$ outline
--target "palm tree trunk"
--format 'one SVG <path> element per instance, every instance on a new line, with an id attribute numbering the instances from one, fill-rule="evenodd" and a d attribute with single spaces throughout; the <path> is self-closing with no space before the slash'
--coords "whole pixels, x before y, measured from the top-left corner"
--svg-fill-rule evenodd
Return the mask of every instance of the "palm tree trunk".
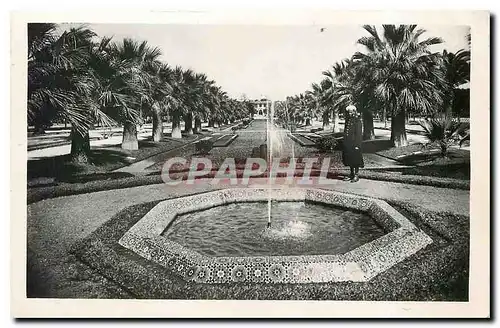
<path id="1" fill-rule="evenodd" d="M 335 132 L 333 133 L 340 132 L 339 120 L 338 111 L 336 110 L 332 110 L 332 118 L 333 132 Z"/>
<path id="2" fill-rule="evenodd" d="M 398 113 L 392 116 L 391 121 L 391 140 L 395 147 L 400 147 L 407 146 L 408 144 L 406 132 L 406 125 L 405 127 L 406 119 L 406 110 L 401 109 Z"/>
<path id="3" fill-rule="evenodd" d="M 173 113 L 172 118 L 172 130 L 171 137 L 179 139 L 182 138 L 181 128 L 180 123 L 180 115 L 176 113 Z"/>
<path id="4" fill-rule="evenodd" d="M 453 116 L 453 95 L 447 94 L 447 95 L 444 100 L 445 110 L 445 117 L 451 119 Z"/>
<path id="5" fill-rule="evenodd" d="M 375 139 L 374 129 L 373 114 L 372 112 L 368 111 L 364 112 L 362 116 L 363 122 L 363 140 L 371 140 Z"/>
<path id="6" fill-rule="evenodd" d="M 322 116 L 323 125 L 323 129 L 325 130 L 329 130 L 330 129 L 330 125 L 329 114 L 330 116 L 329 110 L 325 109 Z"/>
<path id="7" fill-rule="evenodd" d="M 307 126 L 311 125 L 311 121 L 310 117 L 307 117 L 305 120 L 305 125 Z"/>
<path id="8" fill-rule="evenodd" d="M 441 156 L 447 158 L 448 156 L 448 147 L 446 143 L 440 143 Z"/>
<path id="9" fill-rule="evenodd" d="M 35 124 L 34 129 L 34 135 L 41 135 L 45 134 L 45 127 L 41 124 Z"/>
<path id="10" fill-rule="evenodd" d="M 89 163 L 90 151 L 90 142 L 88 129 L 83 135 L 72 128 L 71 133 L 71 151 L 70 155 L 71 157 L 71 161 L 75 163 Z"/>
<path id="11" fill-rule="evenodd" d="M 152 134 L 154 143 L 155 142 L 159 142 L 163 140 L 163 124 L 162 117 L 161 113 L 157 110 L 154 110 L 153 113 L 153 123 L 152 121 L 153 127 L 152 131 L 153 135 Z"/>
<path id="12" fill-rule="evenodd" d="M 383 116 L 384 128 L 387 128 L 387 111 L 385 106 L 384 105 L 383 112 Z"/>
<path id="13" fill-rule="evenodd" d="M 185 126 L 184 131 L 186 134 L 191 135 L 193 134 L 193 114 L 191 113 L 189 113 L 184 116 L 184 118 Z"/>
<path id="14" fill-rule="evenodd" d="M 123 135 L 121 148 L 127 150 L 138 150 L 137 127 L 135 122 L 127 121 L 126 121 L 123 126 Z"/>
<path id="15" fill-rule="evenodd" d="M 201 119 L 197 116 L 195 118 L 194 130 L 193 132 L 197 134 L 200 133 L 201 133 L 202 125 Z"/>
<path id="16" fill-rule="evenodd" d="M 214 127 L 214 121 L 211 119 L 209 119 L 208 122 L 208 127 Z"/>

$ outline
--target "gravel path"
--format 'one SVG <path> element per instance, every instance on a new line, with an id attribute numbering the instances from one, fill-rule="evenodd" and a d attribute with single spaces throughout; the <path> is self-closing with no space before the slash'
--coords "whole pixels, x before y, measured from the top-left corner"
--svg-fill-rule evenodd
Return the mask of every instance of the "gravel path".
<path id="1" fill-rule="evenodd" d="M 267 124 L 265 120 L 253 120 L 246 129 L 236 131 L 238 137 L 228 147 L 216 147 L 212 149 L 208 155 L 202 156 L 210 159 L 216 168 L 223 163 L 226 158 L 234 158 L 237 163 L 245 162 L 247 158 L 252 157 L 252 152 L 253 148 L 258 147 L 262 144 L 267 144 Z M 272 152 L 274 159 L 279 158 L 285 159 L 296 158 L 320 158 L 329 157 L 331 161 L 331 167 L 344 169 L 345 167 L 342 163 L 341 151 L 336 151 L 329 153 L 322 153 L 317 149 L 313 147 L 305 147 L 293 141 L 289 136 L 288 130 L 276 127 L 270 130 L 270 134 L 273 136 L 272 141 L 268 145 Z M 157 156 L 152 160 L 148 160 L 146 165 L 139 163 L 133 164 L 137 167 L 126 167 L 119 170 L 139 175 L 161 170 L 165 161 L 169 158 L 176 157 L 180 157 L 189 158 L 193 156 L 198 156 L 193 146 L 161 154 Z M 384 167 L 398 167 L 402 165 L 396 161 L 374 154 L 363 154 L 366 169 L 378 169 Z"/>
<path id="2" fill-rule="evenodd" d="M 220 165 L 227 158 L 233 158 L 237 161 L 243 161 L 252 156 L 252 149 L 266 143 L 266 120 L 253 120 L 246 129 L 235 131 L 239 135 L 228 147 L 216 147 L 211 150 L 209 155 L 202 157 L 206 157 L 210 159 L 214 165 Z M 167 158 L 180 157 L 189 158 L 193 156 L 197 156 L 194 147 L 186 147 L 177 151 L 166 153 L 164 157 L 159 160 L 155 163 L 146 168 L 146 173 L 162 170 L 163 165 Z"/>

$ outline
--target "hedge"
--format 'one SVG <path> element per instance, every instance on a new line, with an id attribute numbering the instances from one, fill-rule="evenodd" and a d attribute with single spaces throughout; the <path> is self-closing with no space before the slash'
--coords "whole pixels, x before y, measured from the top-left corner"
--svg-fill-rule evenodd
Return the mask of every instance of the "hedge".
<path id="1" fill-rule="evenodd" d="M 107 190 L 121 189 L 147 185 L 163 183 L 160 171 L 155 171 L 146 176 L 138 176 L 120 179 L 95 181 L 83 183 L 67 184 L 61 184 L 53 186 L 29 188 L 27 192 L 27 202 L 28 204 L 45 199 L 74 195 Z M 430 186 L 445 188 L 470 190 L 470 181 L 447 178 L 439 178 L 426 176 L 406 175 L 365 170 L 359 173 L 360 178 L 383 181 Z M 344 177 L 349 174 L 349 170 L 336 170 L 328 173 L 328 178 Z M 170 173 L 174 174 L 182 174 L 182 178 L 186 179 L 188 175 L 188 168 Z M 215 176 L 216 170 L 212 170 L 211 174 L 204 177 L 212 178 Z M 312 171 L 311 176 L 318 176 L 320 171 Z M 237 177 L 242 178 L 242 172 L 238 171 Z M 258 177 L 267 177 L 265 173 Z M 299 171 L 296 176 L 302 176 Z"/>

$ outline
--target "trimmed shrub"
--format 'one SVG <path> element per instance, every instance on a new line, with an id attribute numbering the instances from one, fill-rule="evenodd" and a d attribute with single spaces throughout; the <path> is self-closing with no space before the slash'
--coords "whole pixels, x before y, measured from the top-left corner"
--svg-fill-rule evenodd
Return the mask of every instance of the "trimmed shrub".
<path id="1" fill-rule="evenodd" d="M 324 136 L 320 138 L 319 138 L 316 143 L 319 150 L 323 152 L 331 152 L 339 148 L 340 144 L 338 140 L 332 136 Z"/>
<path id="2" fill-rule="evenodd" d="M 213 142 L 210 140 L 199 140 L 201 141 L 197 142 L 195 148 L 197 152 L 203 154 L 207 154 L 210 152 L 213 147 Z"/>
<path id="3" fill-rule="evenodd" d="M 252 158 L 260 158 L 260 148 L 258 147 L 253 147 L 252 150 Z"/>
<path id="4" fill-rule="evenodd" d="M 246 118 L 242 120 L 243 125 L 248 125 L 252 120 L 253 119 Z"/>

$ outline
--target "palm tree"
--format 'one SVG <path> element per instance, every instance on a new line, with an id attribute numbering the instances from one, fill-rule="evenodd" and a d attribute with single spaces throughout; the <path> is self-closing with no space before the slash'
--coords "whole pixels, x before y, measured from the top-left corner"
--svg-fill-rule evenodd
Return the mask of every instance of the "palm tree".
<path id="1" fill-rule="evenodd" d="M 143 86 L 140 81 L 136 76 L 142 72 L 138 73 L 134 63 L 128 60 L 123 60 L 117 56 L 117 45 L 112 43 L 112 39 L 104 37 L 92 50 L 90 59 L 88 65 L 92 83 L 91 98 L 98 109 L 117 122 L 123 122 L 127 119 L 138 119 L 140 111 L 136 109 L 140 107 L 140 103 L 136 98 L 140 96 L 135 93 L 140 93 Z M 128 149 L 133 149 L 133 146 Z"/>
<path id="2" fill-rule="evenodd" d="M 407 145 L 407 141 L 405 125 L 407 112 L 412 111 L 423 113 L 432 113 L 442 102 L 442 93 L 439 85 L 443 80 L 442 74 L 439 68 L 438 54 L 430 51 L 429 47 L 443 42 L 440 38 L 432 37 L 419 41 L 425 30 L 421 29 L 416 29 L 417 25 L 383 25 L 383 33 L 381 38 L 374 26 L 366 25 L 363 27 L 371 36 L 359 38 L 358 43 L 366 47 L 367 54 L 357 52 L 352 59 L 359 61 L 364 61 L 365 65 L 369 65 L 371 74 L 369 80 L 373 81 L 375 97 L 386 106 L 391 116 L 391 139 L 396 147 Z"/>
<path id="3" fill-rule="evenodd" d="M 375 135 L 374 132 L 373 113 L 377 106 L 376 99 L 372 96 L 373 92 L 373 85 L 368 78 L 370 74 L 368 65 L 363 65 L 364 61 L 357 61 L 350 59 L 345 59 L 338 63 L 334 64 L 331 71 L 327 71 L 323 72 L 327 79 L 324 83 L 326 87 L 326 97 L 331 105 L 332 104 L 334 112 L 334 132 L 338 131 L 335 127 L 338 120 L 338 114 L 350 104 L 355 104 L 362 115 L 363 123 L 363 140 L 374 139 Z"/>
<path id="4" fill-rule="evenodd" d="M 455 121 L 453 121 L 451 117 L 444 115 L 446 116 L 437 116 L 419 123 L 424 130 L 424 135 L 428 140 L 430 145 L 437 145 L 440 149 L 440 153 L 442 157 L 447 157 L 450 146 L 457 144 L 462 145 L 470 136 L 467 125 L 463 125 Z"/>
<path id="5" fill-rule="evenodd" d="M 36 126 L 38 132 L 50 124 L 54 119 L 61 118 L 71 123 L 72 130 L 71 135 L 72 142 L 71 153 L 72 160 L 78 162 L 88 162 L 90 150 L 88 131 L 92 123 L 96 120 L 110 122 L 109 118 L 96 106 L 92 96 L 92 72 L 88 67 L 94 45 L 92 39 L 96 34 L 92 31 L 83 27 L 71 29 L 57 36 L 55 32 L 56 24 L 42 24 L 34 23 L 28 25 L 28 123 Z"/>
<path id="6" fill-rule="evenodd" d="M 197 74 L 196 79 L 197 79 L 198 93 L 199 91 L 198 99 L 196 103 L 196 107 L 194 108 L 193 113 L 192 121 L 194 121 L 193 133 L 200 133 L 202 128 L 202 122 L 208 118 L 209 113 L 210 93 L 210 86 L 214 84 L 214 81 L 209 80 L 205 74 Z"/>
<path id="7" fill-rule="evenodd" d="M 28 28 L 28 96 L 27 107 L 28 123 L 35 125 L 37 132 L 42 133 L 44 128 L 50 125 L 55 118 L 64 117 L 77 126 L 82 126 L 84 122 L 80 108 L 75 108 L 76 88 L 77 80 L 69 73 L 76 68 L 85 56 L 85 51 L 81 48 L 72 50 L 65 41 L 65 37 L 55 35 L 56 24 L 47 24 L 29 23 Z"/>
<path id="8" fill-rule="evenodd" d="M 245 99 L 241 101 L 240 102 L 241 114 L 239 118 L 241 119 L 245 119 L 250 117 L 253 115 L 254 111 L 254 105 L 249 101 Z"/>
<path id="9" fill-rule="evenodd" d="M 171 138 L 182 138 L 181 123 L 181 119 L 186 112 L 189 95 L 188 85 L 185 80 L 191 73 L 184 74 L 184 70 L 178 65 L 173 72 L 174 79 L 175 81 L 173 85 L 173 91 L 172 95 L 175 100 L 176 101 L 169 104 L 169 112 L 172 124 L 172 129 Z"/>
<path id="10" fill-rule="evenodd" d="M 123 96 L 116 104 L 120 120 L 123 124 L 123 130 L 122 149 L 131 150 L 138 150 L 137 126 L 141 118 L 141 108 L 146 104 L 151 104 L 154 102 L 149 92 L 154 82 L 154 77 L 148 69 L 154 65 L 161 53 L 160 49 L 150 47 L 146 41 L 140 42 L 126 38 L 122 42 L 113 44 L 111 48 L 111 60 L 115 68 L 118 69 L 115 73 L 119 77 L 119 81 L 110 81 L 112 89 L 116 84 Z"/>
<path id="11" fill-rule="evenodd" d="M 295 114 L 294 121 L 304 123 L 306 126 L 310 124 L 311 116 L 312 118 L 311 100 L 305 93 L 301 93 L 295 96 L 293 100 L 293 106 Z"/>
<path id="12" fill-rule="evenodd" d="M 209 105 L 209 109 L 210 113 L 208 122 L 210 127 L 215 127 L 219 126 L 224 116 L 223 110 L 224 106 L 225 99 L 227 98 L 227 94 L 218 86 L 213 85 L 209 88 L 210 98 Z"/>
<path id="13" fill-rule="evenodd" d="M 230 98 L 204 74 L 198 74 L 190 70 L 183 70 L 180 66 L 173 69 L 157 60 L 161 54 L 159 49 L 148 45 L 146 41 L 140 42 L 130 39 L 114 42 L 109 38 L 105 37 L 95 42 L 96 34 L 86 27 L 75 28 L 58 35 L 55 24 L 28 24 L 28 122 L 41 132 L 55 120 L 63 120 L 71 124 L 71 157 L 76 162 L 88 162 L 90 153 L 89 128 L 95 123 L 103 125 L 123 124 L 123 132 L 122 149 L 138 150 L 137 131 L 137 123 L 141 122 L 143 114 L 153 117 L 153 140 L 158 143 L 163 137 L 163 116 L 168 113 L 172 120 L 172 137 L 181 138 L 180 121 L 183 116 L 187 133 L 200 132 L 202 120 L 208 120 L 215 124 L 234 121 L 247 115 L 254 108 L 250 102 L 241 103 Z"/>
<path id="14" fill-rule="evenodd" d="M 230 110 L 230 100 L 226 93 L 225 94 L 220 96 L 220 100 L 219 102 L 220 106 L 216 109 L 215 114 L 215 121 L 218 127 L 220 127 L 220 126 L 228 123 L 228 114 Z"/>
<path id="15" fill-rule="evenodd" d="M 163 116 L 168 113 L 167 109 L 169 104 L 176 101 L 172 94 L 173 90 L 173 84 L 175 82 L 172 69 L 166 64 L 153 62 L 150 68 L 152 77 L 152 82 L 150 91 L 152 103 L 147 103 L 146 108 L 145 107 L 147 113 L 152 116 L 152 137 L 154 142 L 160 142 L 163 138 Z"/>
<path id="16" fill-rule="evenodd" d="M 355 97 L 357 93 L 354 87 L 354 78 L 353 80 L 354 73 L 352 67 L 352 62 L 345 58 L 344 60 L 332 66 L 332 70 L 322 72 L 326 79 L 324 82 L 325 88 L 325 100 L 331 107 L 332 116 L 333 132 L 338 132 L 338 117 L 340 112 L 348 105 L 355 102 Z"/>
<path id="17" fill-rule="evenodd" d="M 321 112 L 323 124 L 323 129 L 326 130 L 332 129 L 333 132 L 337 132 L 338 126 L 338 111 L 335 111 L 335 107 L 331 101 L 332 97 L 331 96 L 332 87 L 332 83 L 329 78 L 325 77 L 320 81 L 319 85 L 321 92 L 321 105 L 322 110 Z"/>
<path id="18" fill-rule="evenodd" d="M 371 69 L 371 63 L 367 57 L 365 60 L 353 61 L 351 71 L 352 71 L 351 82 L 353 84 L 355 92 L 355 102 L 362 115 L 363 125 L 363 140 L 371 140 L 375 138 L 374 127 L 374 113 L 376 112 L 382 107 L 384 122 L 386 122 L 386 112 L 385 108 L 379 100 L 375 93 L 375 89 L 378 82 L 377 77 Z"/>
<path id="19" fill-rule="evenodd" d="M 327 110 L 322 110 L 324 103 L 325 92 L 321 84 L 312 83 L 311 90 L 306 91 L 306 94 L 310 96 L 312 100 L 314 108 L 313 112 L 317 115 L 322 114 L 323 129 L 327 129 L 329 124 L 329 114 Z"/>
<path id="20" fill-rule="evenodd" d="M 188 70 L 184 73 L 186 75 L 184 80 L 187 85 L 187 92 L 190 94 L 187 98 L 186 110 L 184 115 L 185 129 L 185 134 L 194 134 L 193 124 L 195 123 L 197 117 L 202 115 L 205 110 L 204 107 L 204 93 L 206 92 L 205 85 L 207 82 L 207 77 L 205 74 L 197 73 Z M 200 128 L 201 126 L 201 120 L 200 122 Z"/>
<path id="21" fill-rule="evenodd" d="M 455 97 L 454 92 L 457 87 L 469 81 L 470 81 L 470 52 L 462 49 L 453 54 L 443 49 L 442 58 L 442 69 L 443 69 L 446 82 L 444 86 L 444 98 L 443 104 L 445 108 L 446 117 L 452 117 L 453 102 Z"/>
<path id="22" fill-rule="evenodd" d="M 94 79 L 93 71 L 90 67 L 94 58 L 94 54 L 102 45 L 102 43 L 96 43 L 91 40 L 97 35 L 89 29 L 79 28 L 77 29 L 71 29 L 67 35 L 67 43 L 73 47 L 83 47 L 85 54 L 85 61 L 82 61 L 78 71 L 73 71 L 72 75 L 78 79 L 77 86 L 77 96 L 76 101 L 82 102 L 85 109 L 85 119 L 87 123 L 80 128 L 72 125 L 71 138 L 71 158 L 73 162 L 86 163 L 90 163 L 90 146 L 89 129 L 95 123 L 102 126 L 111 126 L 117 122 L 108 115 L 98 103 L 95 92 L 97 88 L 96 84 L 101 82 Z M 107 39 L 101 42 L 107 43 Z"/>
<path id="23" fill-rule="evenodd" d="M 183 82 L 185 97 L 184 95 L 183 109 L 183 113 L 182 117 L 184 122 L 184 133 L 189 134 L 187 135 L 193 134 L 193 111 L 195 107 L 199 100 L 199 92 L 197 83 L 196 78 L 196 74 L 192 70 L 188 69 L 183 72 Z"/>

